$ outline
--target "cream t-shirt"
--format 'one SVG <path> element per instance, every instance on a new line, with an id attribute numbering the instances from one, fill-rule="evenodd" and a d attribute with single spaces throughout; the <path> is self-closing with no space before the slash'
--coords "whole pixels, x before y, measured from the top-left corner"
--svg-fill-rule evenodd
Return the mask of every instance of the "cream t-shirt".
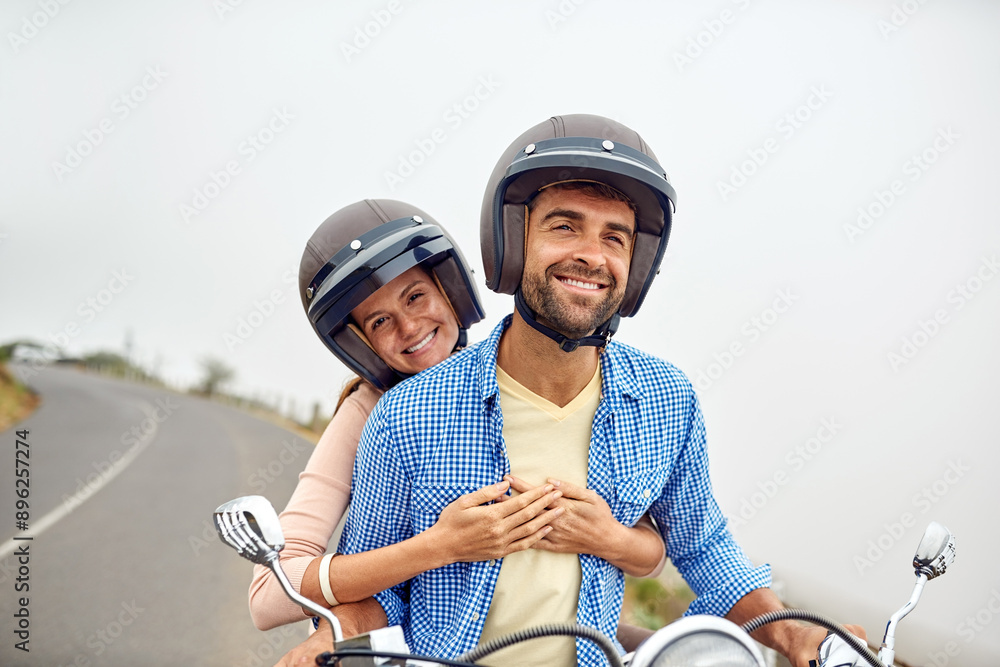
<path id="1" fill-rule="evenodd" d="M 503 420 L 503 434 L 513 475 L 533 485 L 543 485 L 550 477 L 586 487 L 588 458 L 593 419 L 600 401 L 601 375 L 599 365 L 593 378 L 580 394 L 564 407 L 559 407 L 522 386 L 497 366 L 497 376 Z M 479 643 L 521 630 L 550 623 L 575 623 L 582 572 L 578 555 L 530 549 L 507 556 L 503 559 L 492 601 Z M 577 664 L 574 637 L 547 637 L 519 643 L 488 656 L 483 663 L 489 665 L 562 665 L 573 667 Z"/>

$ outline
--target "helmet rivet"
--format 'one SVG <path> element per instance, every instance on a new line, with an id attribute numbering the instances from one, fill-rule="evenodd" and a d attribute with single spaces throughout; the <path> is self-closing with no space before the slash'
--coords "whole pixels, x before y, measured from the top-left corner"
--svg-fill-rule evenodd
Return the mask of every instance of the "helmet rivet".
<path id="1" fill-rule="evenodd" d="M 525 147 L 524 152 L 525 154 L 529 154 L 533 153 L 536 147 L 534 143 L 531 143 Z"/>
<path id="2" fill-rule="evenodd" d="M 311 286 L 306 288 L 306 295 L 307 299 L 311 299 L 313 297 L 314 291 L 313 287 Z"/>
<path id="3" fill-rule="evenodd" d="M 356 239 L 357 240 L 353 240 L 350 244 L 350 248 L 355 251 L 359 250 L 362 246 L 362 245 L 361 241 Z"/>
<path id="4" fill-rule="evenodd" d="M 417 215 L 413 216 L 412 215 L 412 220 L 417 223 L 419 224 L 423 223 L 423 220 L 421 216 Z"/>
<path id="5" fill-rule="evenodd" d="M 602 146 L 604 150 L 611 151 L 613 150 L 615 146 L 613 142 L 610 140 L 605 140 L 602 142 Z"/>

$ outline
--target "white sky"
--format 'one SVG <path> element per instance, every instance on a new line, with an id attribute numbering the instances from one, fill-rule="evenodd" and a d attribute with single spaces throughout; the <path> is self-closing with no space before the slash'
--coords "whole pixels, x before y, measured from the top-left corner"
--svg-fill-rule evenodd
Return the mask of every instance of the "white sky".
<path id="1" fill-rule="evenodd" d="M 927 520 L 938 519 L 961 535 L 954 574 L 929 586 L 920 608 L 901 625 L 898 647 L 922 658 L 954 640 L 966 664 L 1000 654 L 1000 633 L 987 629 L 968 637 L 958 623 L 985 607 L 1000 578 L 988 565 L 998 546 L 994 519 L 986 529 L 976 516 L 996 504 L 997 333 L 1000 325 L 1000 229 L 992 205 L 998 174 L 1000 95 L 1000 5 L 988 1 L 919 2 L 598 2 L 270 2 L 246 0 L 228 12 L 209 0 L 166 3 L 72 2 L 46 18 L 42 2 L 12 0 L 2 5 L 0 140 L 0 341 L 70 332 L 69 353 L 121 348 L 130 330 L 137 360 L 178 384 L 196 380 L 202 356 L 218 357 L 238 370 L 237 390 L 271 400 L 328 406 L 348 374 L 314 337 L 302 313 L 292 277 L 308 235 L 329 213 L 364 196 L 411 200 L 447 225 L 479 273 L 478 214 L 486 179 L 498 155 L 522 130 L 556 113 L 604 114 L 636 128 L 653 147 L 679 193 L 668 258 L 639 315 L 622 323 L 619 338 L 673 361 L 701 384 L 719 500 L 733 516 L 762 489 L 778 488 L 736 531 L 755 559 L 772 561 L 802 605 L 865 621 L 873 634 L 909 594 L 908 560 Z M 230 351 L 224 337 L 276 290 L 280 302 L 247 340 Z M 439 128 L 445 137 L 395 189 L 386 178 Z M 186 221 L 181 212 L 229 163 L 234 173 L 203 210 Z M 824 418 L 836 420 L 837 432 L 808 462 L 793 451 L 818 433 Z M 489 319 L 471 333 L 480 340 L 512 303 L 483 289 Z M 79 305 L 108 296 L 116 270 L 129 281 L 97 314 Z M 917 334 L 916 356 L 894 369 L 889 357 Z M 850 239 L 860 206 L 879 214 L 879 197 L 890 205 Z M 890 549 L 868 568 L 857 561 L 881 536 Z M 56 168 L 81 141 L 86 155 L 69 171 Z M 883 537 L 908 513 L 916 520 L 900 539 Z M 743 346 L 728 368 L 711 367 L 735 342 Z M 768 309 L 783 293 L 790 304 L 774 321 Z M 344 52 L 367 27 L 373 36 L 354 53 Z M 920 323 L 941 318 L 933 336 L 920 337 Z M 938 481 L 934 503 L 917 498 Z M 954 462 L 964 475 L 942 480 Z M 719 183 L 741 184 L 724 198 Z M 252 150 L 249 136 L 271 142 Z"/>

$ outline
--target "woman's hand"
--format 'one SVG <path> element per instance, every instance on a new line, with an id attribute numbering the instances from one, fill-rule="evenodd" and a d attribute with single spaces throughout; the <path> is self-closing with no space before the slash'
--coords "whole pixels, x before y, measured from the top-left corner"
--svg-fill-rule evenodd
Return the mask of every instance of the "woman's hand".
<path id="1" fill-rule="evenodd" d="M 448 557 L 448 562 L 472 562 L 501 558 L 512 553 L 530 548 L 552 531 L 548 524 L 564 513 L 562 509 L 545 509 L 558 501 L 562 493 L 550 484 L 530 489 L 514 498 L 503 497 L 511 485 L 507 480 L 461 496 L 446 507 L 436 523 L 426 533 L 434 533 L 435 542 Z"/>
<path id="2" fill-rule="evenodd" d="M 563 510 L 560 516 L 554 518 L 550 525 L 552 530 L 534 544 L 533 548 L 562 553 L 585 553 L 600 557 L 631 575 L 642 576 L 649 574 L 661 561 L 664 551 L 663 540 L 654 531 L 643 528 L 628 528 L 615 519 L 608 505 L 597 492 L 564 481 L 550 479 L 548 483 L 563 495 L 548 507 L 554 510 Z M 534 492 L 537 488 L 516 477 L 508 476 L 512 489 L 523 494 Z"/>

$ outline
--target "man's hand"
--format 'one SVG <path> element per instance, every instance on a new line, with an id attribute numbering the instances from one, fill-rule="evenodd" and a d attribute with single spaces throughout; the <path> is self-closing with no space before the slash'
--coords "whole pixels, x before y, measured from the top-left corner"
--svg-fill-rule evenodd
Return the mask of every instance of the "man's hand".
<path id="1" fill-rule="evenodd" d="M 825 628 L 802 625 L 795 621 L 788 620 L 771 623 L 757 630 L 751 635 L 754 639 L 784 655 L 794 667 L 810 667 L 809 662 L 817 659 L 819 646 L 828 633 Z M 762 614 L 784 608 L 782 604 L 769 588 L 761 588 L 749 592 L 738 601 L 726 615 L 727 619 L 737 624 L 741 625 Z M 864 641 L 868 641 L 866 633 L 862 627 L 854 625 L 844 625 L 846 629 Z"/>
<path id="2" fill-rule="evenodd" d="M 810 667 L 810 661 L 817 660 L 819 646 L 828 634 L 826 628 L 816 627 L 800 627 L 798 637 L 787 656 L 793 667 Z M 843 625 L 847 630 L 863 641 L 867 641 L 866 631 L 860 626 L 852 625 Z"/>
<path id="3" fill-rule="evenodd" d="M 563 513 L 550 522 L 552 530 L 535 544 L 532 548 L 562 553 L 589 554 L 602 558 L 626 573 L 635 576 L 646 576 L 660 563 L 664 553 L 663 540 L 650 523 L 649 528 L 630 528 L 620 523 L 613 515 L 606 501 L 596 492 L 565 481 L 550 479 L 549 483 L 563 494 L 548 507 Z M 507 476 L 512 489 L 523 494 L 536 491 L 534 487 L 519 478 Z"/>
<path id="4" fill-rule="evenodd" d="M 623 527 L 613 516 L 608 505 L 600 495 L 593 491 L 564 481 L 550 480 L 548 485 L 557 487 L 562 496 L 549 505 L 553 509 L 563 509 L 563 515 L 551 521 L 552 531 L 534 545 L 534 548 L 562 553 L 585 553 L 602 556 L 607 542 L 615 537 Z M 512 476 L 508 476 L 512 489 L 522 494 L 533 493 L 536 489 L 523 480 Z"/>
<path id="5" fill-rule="evenodd" d="M 358 602 L 341 604 L 332 610 L 341 623 L 344 639 L 387 626 L 387 620 L 381 605 L 372 597 Z M 318 629 L 305 641 L 284 655 L 274 667 L 289 667 L 293 665 L 315 665 L 315 659 L 319 654 L 333 650 L 333 630 L 326 621 L 321 620 Z"/>
<path id="6" fill-rule="evenodd" d="M 318 629 L 310 637 L 287 653 L 276 663 L 275 667 L 287 667 L 303 665 L 316 666 L 315 657 L 322 653 L 333 649 L 333 637 L 332 630 L 327 622 L 321 621 Z"/>
<path id="7" fill-rule="evenodd" d="M 562 510 L 548 510 L 563 494 L 551 485 L 540 486 L 513 498 L 504 498 L 509 483 L 504 481 L 461 496 L 446 507 L 428 532 L 435 531 L 435 543 L 440 552 L 449 556 L 449 562 L 472 562 L 499 558 L 532 547 L 552 530 L 546 526 L 561 514 Z M 502 500 L 488 505 L 484 503 Z"/>

